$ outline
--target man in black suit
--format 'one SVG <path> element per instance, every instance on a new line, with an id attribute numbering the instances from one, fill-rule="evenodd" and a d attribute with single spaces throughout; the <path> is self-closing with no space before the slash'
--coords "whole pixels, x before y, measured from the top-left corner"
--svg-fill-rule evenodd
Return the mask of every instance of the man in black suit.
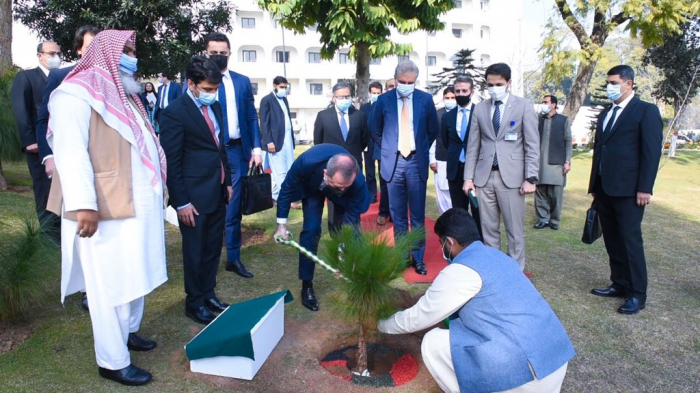
<path id="1" fill-rule="evenodd" d="M 612 283 L 609 287 L 592 289 L 592 293 L 597 296 L 626 298 L 625 302 L 617 311 L 623 314 L 635 314 L 645 307 L 647 287 L 647 271 L 642 238 L 641 225 L 645 207 L 650 201 L 661 155 L 663 123 L 658 108 L 652 104 L 642 101 L 633 94 L 634 72 L 630 66 L 618 65 L 607 72 L 607 96 L 614 103 L 599 115 L 596 130 L 592 168 L 588 190 L 593 196 L 599 216 L 610 266 Z"/>
<path id="2" fill-rule="evenodd" d="M 156 121 L 159 121 L 162 111 L 166 108 L 174 101 L 183 94 L 182 88 L 173 80 L 174 77 L 172 72 L 167 70 L 158 74 L 158 82 L 162 84 L 158 87 L 157 96 L 158 98 L 154 114 Z M 161 131 L 162 133 L 162 126 Z"/>
<path id="3" fill-rule="evenodd" d="M 371 198 L 371 203 L 377 203 L 377 190 L 376 171 L 374 153 L 374 148 L 375 144 L 370 134 L 367 148 L 364 152 L 364 164 L 365 170 L 364 172 Z M 381 94 L 382 94 L 383 90 L 381 83 L 375 81 L 369 85 L 370 101 L 360 106 L 360 110 L 365 114 L 366 119 L 369 119 L 373 105 Z"/>
<path id="4" fill-rule="evenodd" d="M 333 88 L 333 106 L 318 113 L 314 126 L 314 144 L 330 143 L 343 147 L 355 158 L 362 169 L 362 154 L 368 143 L 369 137 L 367 122 L 364 112 L 355 109 L 352 104 L 351 86 L 345 82 L 338 82 Z M 334 207 L 333 202 L 328 201 L 328 227 L 331 232 L 338 231 L 342 224 L 342 217 Z"/>
<path id="5" fill-rule="evenodd" d="M 39 154 L 39 147 L 36 132 L 36 123 L 46 84 L 48 72 L 61 66 L 60 47 L 54 42 L 46 41 L 39 44 L 37 48 L 37 55 L 39 62 L 39 66 L 35 68 L 21 71 L 14 78 L 10 93 L 12 106 L 15 119 L 20 136 L 22 150 L 25 154 L 30 174 L 32 179 L 36 213 L 40 222 L 48 224 L 52 238 L 60 240 L 60 232 L 55 231 L 59 219 L 53 214 L 46 210 L 51 181 L 45 172 Z"/>
<path id="6" fill-rule="evenodd" d="M 277 219 L 278 227 L 273 237 L 288 239 L 286 223 L 289 213 L 291 202 L 301 199 L 303 212 L 303 227 L 300 237 L 300 245 L 313 253 L 317 252 L 319 240 L 322 232 L 321 224 L 325 199 L 334 204 L 342 223 L 359 226 L 360 215 L 369 209 L 370 199 L 364 177 L 354 156 L 342 147 L 331 144 L 321 144 L 312 147 L 299 156 L 288 173 L 280 192 L 277 207 Z M 314 262 L 302 253 L 299 253 L 299 277 L 302 281 L 302 305 L 315 312 L 319 309 L 318 302 L 313 289 Z"/>
<path id="7" fill-rule="evenodd" d="M 194 56 L 187 66 L 187 92 L 168 106 L 161 115 L 163 130 L 160 140 L 168 162 L 167 184 L 170 198 L 169 204 L 177 209 L 183 245 L 183 258 L 186 299 L 186 315 L 197 322 L 207 324 L 213 320 L 216 314 L 224 311 L 229 305 L 220 301 L 215 294 L 216 276 L 222 249 L 226 204 L 232 195 L 231 180 L 224 138 L 223 116 L 221 106 L 215 99 L 222 77 L 218 67 L 213 61 L 201 56 Z"/>
<path id="8" fill-rule="evenodd" d="M 464 169 L 469 131 L 474 105 L 471 101 L 474 83 L 469 76 L 460 76 L 455 79 L 454 89 L 457 108 L 444 114 L 441 123 L 441 136 L 442 142 L 447 151 L 447 162 L 446 175 L 453 207 L 468 210 L 469 206 L 468 198 L 462 189 L 464 182 Z"/>
<path id="9" fill-rule="evenodd" d="M 452 207 L 448 181 L 446 177 L 447 167 L 447 151 L 442 140 L 442 133 L 439 132 L 435 141 L 431 147 L 429 155 L 430 168 L 433 172 L 434 181 L 436 193 L 436 201 L 439 213 L 442 214 Z M 445 113 L 453 109 L 457 106 L 455 98 L 454 88 L 449 86 L 443 90 L 443 101 L 444 107 L 437 110 L 438 121 L 439 129 L 441 129 L 442 118 Z"/>

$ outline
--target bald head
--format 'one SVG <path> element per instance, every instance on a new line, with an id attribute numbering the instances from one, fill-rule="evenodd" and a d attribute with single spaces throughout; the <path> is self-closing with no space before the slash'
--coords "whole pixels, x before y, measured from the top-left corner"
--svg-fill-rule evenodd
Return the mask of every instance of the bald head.
<path id="1" fill-rule="evenodd" d="M 330 158 L 327 164 L 325 172 L 328 178 L 326 181 L 330 187 L 343 191 L 351 186 L 354 182 L 359 170 L 359 166 L 356 160 L 352 155 L 345 153 L 337 154 Z"/>

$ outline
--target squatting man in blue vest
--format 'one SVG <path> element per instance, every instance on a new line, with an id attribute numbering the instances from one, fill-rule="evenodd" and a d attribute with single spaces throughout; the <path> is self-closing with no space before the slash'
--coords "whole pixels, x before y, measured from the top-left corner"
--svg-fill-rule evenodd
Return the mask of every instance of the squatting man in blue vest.
<path id="1" fill-rule="evenodd" d="M 441 272 L 416 305 L 379 322 L 378 331 L 391 334 L 411 333 L 426 329 L 449 317 L 449 329 L 434 328 L 424 336 L 421 351 L 424 363 L 444 392 L 559 392 L 566 373 L 568 361 L 576 354 L 564 328 L 553 311 L 520 269 L 516 261 L 499 250 L 486 246 L 479 241 L 479 235 L 475 222 L 465 209 L 453 208 L 444 213 L 436 222 L 434 230 L 441 240 L 443 256 L 450 263 Z"/>

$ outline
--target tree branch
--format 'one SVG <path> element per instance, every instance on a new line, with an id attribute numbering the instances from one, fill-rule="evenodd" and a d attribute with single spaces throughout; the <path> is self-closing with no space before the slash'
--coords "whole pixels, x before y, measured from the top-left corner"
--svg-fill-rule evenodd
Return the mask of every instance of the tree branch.
<path id="1" fill-rule="evenodd" d="M 589 39 L 588 35 L 584 27 L 576 18 L 573 14 L 566 0 L 555 0 L 556 5 L 561 15 L 564 22 L 571 30 L 573 32 L 582 48 L 588 45 Z"/>

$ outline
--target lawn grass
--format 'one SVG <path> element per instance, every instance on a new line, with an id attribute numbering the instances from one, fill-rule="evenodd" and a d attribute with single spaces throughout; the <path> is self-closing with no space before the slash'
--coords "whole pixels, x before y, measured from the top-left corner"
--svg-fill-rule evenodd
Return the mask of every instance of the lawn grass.
<path id="1" fill-rule="evenodd" d="M 700 271 L 698 248 L 700 229 L 700 152 L 677 152 L 677 158 L 666 161 L 659 174 L 652 203 L 647 209 L 643 229 L 649 272 L 648 306 L 638 316 L 624 316 L 615 312 L 621 300 L 599 298 L 589 294 L 591 287 L 608 285 L 609 270 L 602 240 L 588 246 L 580 242 L 584 215 L 592 199 L 586 194 L 590 163 L 590 153 L 575 153 L 566 191 L 560 231 L 535 230 L 533 197 L 527 199 L 526 235 L 527 270 L 534 274 L 532 281 L 558 314 L 577 350 L 577 356 L 570 362 L 563 392 L 697 392 L 700 388 Z M 319 368 L 316 358 L 303 350 L 304 343 L 286 343 L 276 350 L 286 351 L 276 364 L 266 364 L 256 379 L 229 387 L 188 372 L 183 347 L 193 335 L 194 324 L 184 316 L 184 296 L 179 231 L 166 224 L 169 281 L 146 298 L 147 306 L 141 330 L 144 336 L 156 339 L 160 345 L 153 353 L 133 353 L 132 361 L 154 373 L 154 382 L 138 390 L 144 392 L 201 392 L 230 391 L 267 392 L 324 392 L 308 381 L 294 381 L 296 367 Z M 52 280 L 56 290 L 22 325 L 31 324 L 35 329 L 30 339 L 13 351 L 0 356 L 0 392 L 42 392 L 55 391 L 94 392 L 123 392 L 135 390 L 105 381 L 97 376 L 89 315 L 81 310 L 78 296 L 70 296 L 63 307 L 59 301 L 59 270 L 46 279 Z M 242 257 L 255 276 L 253 280 L 243 280 L 221 268 L 218 277 L 218 295 L 226 301 L 239 301 L 285 289 L 298 296 L 300 284 L 297 278 L 297 254 L 290 248 L 275 245 L 271 238 L 275 228 L 273 210 L 243 218 L 246 231 L 259 230 L 257 241 L 243 249 Z M 317 269 L 315 286 L 322 303 L 321 311 L 312 314 L 296 300 L 286 306 L 286 325 L 334 330 L 337 337 L 351 336 L 354 332 L 322 305 L 333 288 L 334 279 L 322 269 Z M 25 191 L 20 193 L 12 192 L 0 193 L 0 225 L 13 226 L 34 214 L 32 195 Z M 9 181 L 17 189 L 30 184 L 25 163 L 3 164 Z M 431 179 L 428 186 L 427 216 L 437 219 L 434 187 Z M 301 211 L 291 211 L 289 229 L 298 237 L 301 227 Z M 398 279 L 396 286 L 418 295 L 427 288 L 426 284 L 409 285 Z M 288 389 L 269 383 L 278 375 L 285 375 L 289 382 Z M 418 391 L 413 384 L 385 391 L 398 392 Z M 309 331 L 304 338 L 313 343 L 314 331 Z M 349 391 L 339 382 L 337 391 Z"/>

